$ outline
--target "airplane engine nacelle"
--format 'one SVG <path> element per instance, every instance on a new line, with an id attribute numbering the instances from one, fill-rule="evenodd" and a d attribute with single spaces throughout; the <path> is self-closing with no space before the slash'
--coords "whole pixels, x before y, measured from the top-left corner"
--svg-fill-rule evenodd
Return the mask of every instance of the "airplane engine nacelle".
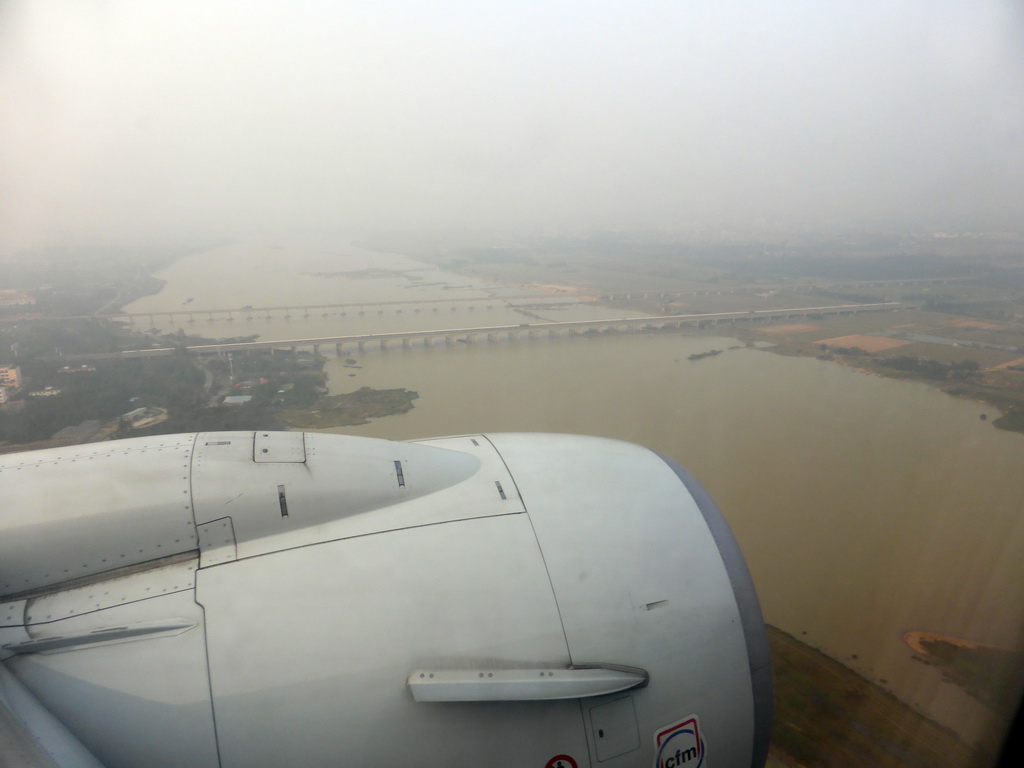
<path id="1" fill-rule="evenodd" d="M 564 435 L 494 434 L 399 442 L 316 433 L 232 432 L 142 438 L 0 457 L 5 504 L 0 511 L 0 705 L 58 765 L 234 767 L 327 766 L 525 766 L 573 768 L 763 766 L 771 722 L 771 674 L 764 625 L 749 573 L 727 526 L 702 488 L 680 466 L 644 448 L 612 440 Z"/>

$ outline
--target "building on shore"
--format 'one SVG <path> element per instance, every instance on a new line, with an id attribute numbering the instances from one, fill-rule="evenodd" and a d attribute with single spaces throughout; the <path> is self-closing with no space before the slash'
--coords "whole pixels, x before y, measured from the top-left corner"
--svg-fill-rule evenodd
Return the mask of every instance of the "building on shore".
<path id="1" fill-rule="evenodd" d="M 148 413 L 148 409 L 145 407 L 139 407 L 122 415 L 120 418 L 128 423 L 128 424 L 133 425 L 147 417 Z"/>
<path id="2" fill-rule="evenodd" d="M 17 389 L 23 385 L 23 381 L 20 366 L 0 366 L 0 386 Z"/>
<path id="3" fill-rule="evenodd" d="M 0 307 L 29 305 L 33 305 L 37 302 L 34 297 L 22 291 L 14 289 L 0 289 Z"/>

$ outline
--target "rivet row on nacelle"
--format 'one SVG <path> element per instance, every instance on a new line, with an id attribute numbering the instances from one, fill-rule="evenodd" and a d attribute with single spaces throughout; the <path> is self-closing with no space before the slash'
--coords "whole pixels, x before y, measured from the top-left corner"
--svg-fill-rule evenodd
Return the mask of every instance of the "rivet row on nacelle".
<path id="1" fill-rule="evenodd" d="M 5 486 L 5 507 L 0 514 L 0 594 L 7 600 L 31 596 L 88 577 L 197 548 L 190 493 L 190 469 L 194 435 L 179 436 L 118 441 L 104 446 L 78 446 L 0 457 L 0 474 L 9 473 L 12 481 Z"/>
<path id="2" fill-rule="evenodd" d="M 189 590 L 194 587 L 198 560 L 195 551 L 150 562 L 142 566 L 134 566 L 110 573 L 111 577 L 41 596 L 28 599 L 25 611 L 25 624 L 44 623 L 174 592 Z"/>

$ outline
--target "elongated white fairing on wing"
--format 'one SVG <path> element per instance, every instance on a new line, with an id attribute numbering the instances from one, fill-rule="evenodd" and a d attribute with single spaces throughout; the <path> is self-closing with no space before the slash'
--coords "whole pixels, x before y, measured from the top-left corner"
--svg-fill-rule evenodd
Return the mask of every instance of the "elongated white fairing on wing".
<path id="1" fill-rule="evenodd" d="M 608 695 L 648 684 L 648 674 L 642 670 L 628 670 L 594 666 L 584 668 L 570 667 L 566 669 L 532 668 L 504 670 L 487 669 L 459 670 L 416 671 L 408 677 L 408 684 L 416 702 L 453 702 L 486 701 L 499 702 L 522 701 L 546 701 L 560 699 L 577 699 Z"/>

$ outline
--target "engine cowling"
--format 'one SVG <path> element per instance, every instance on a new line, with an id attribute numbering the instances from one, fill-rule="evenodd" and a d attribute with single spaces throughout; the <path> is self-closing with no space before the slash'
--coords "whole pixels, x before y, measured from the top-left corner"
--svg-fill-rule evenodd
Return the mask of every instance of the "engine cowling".
<path id="1" fill-rule="evenodd" d="M 639 446 L 601 438 L 535 434 L 476 435 L 401 442 L 314 433 L 232 432 L 144 438 L 2 457 L 0 472 L 10 502 L 0 516 L 0 644 L 6 669 L 104 766 L 446 765 L 633 766 L 763 765 L 771 722 L 770 666 L 763 622 L 748 571 L 727 526 L 702 488 L 679 465 Z"/>

